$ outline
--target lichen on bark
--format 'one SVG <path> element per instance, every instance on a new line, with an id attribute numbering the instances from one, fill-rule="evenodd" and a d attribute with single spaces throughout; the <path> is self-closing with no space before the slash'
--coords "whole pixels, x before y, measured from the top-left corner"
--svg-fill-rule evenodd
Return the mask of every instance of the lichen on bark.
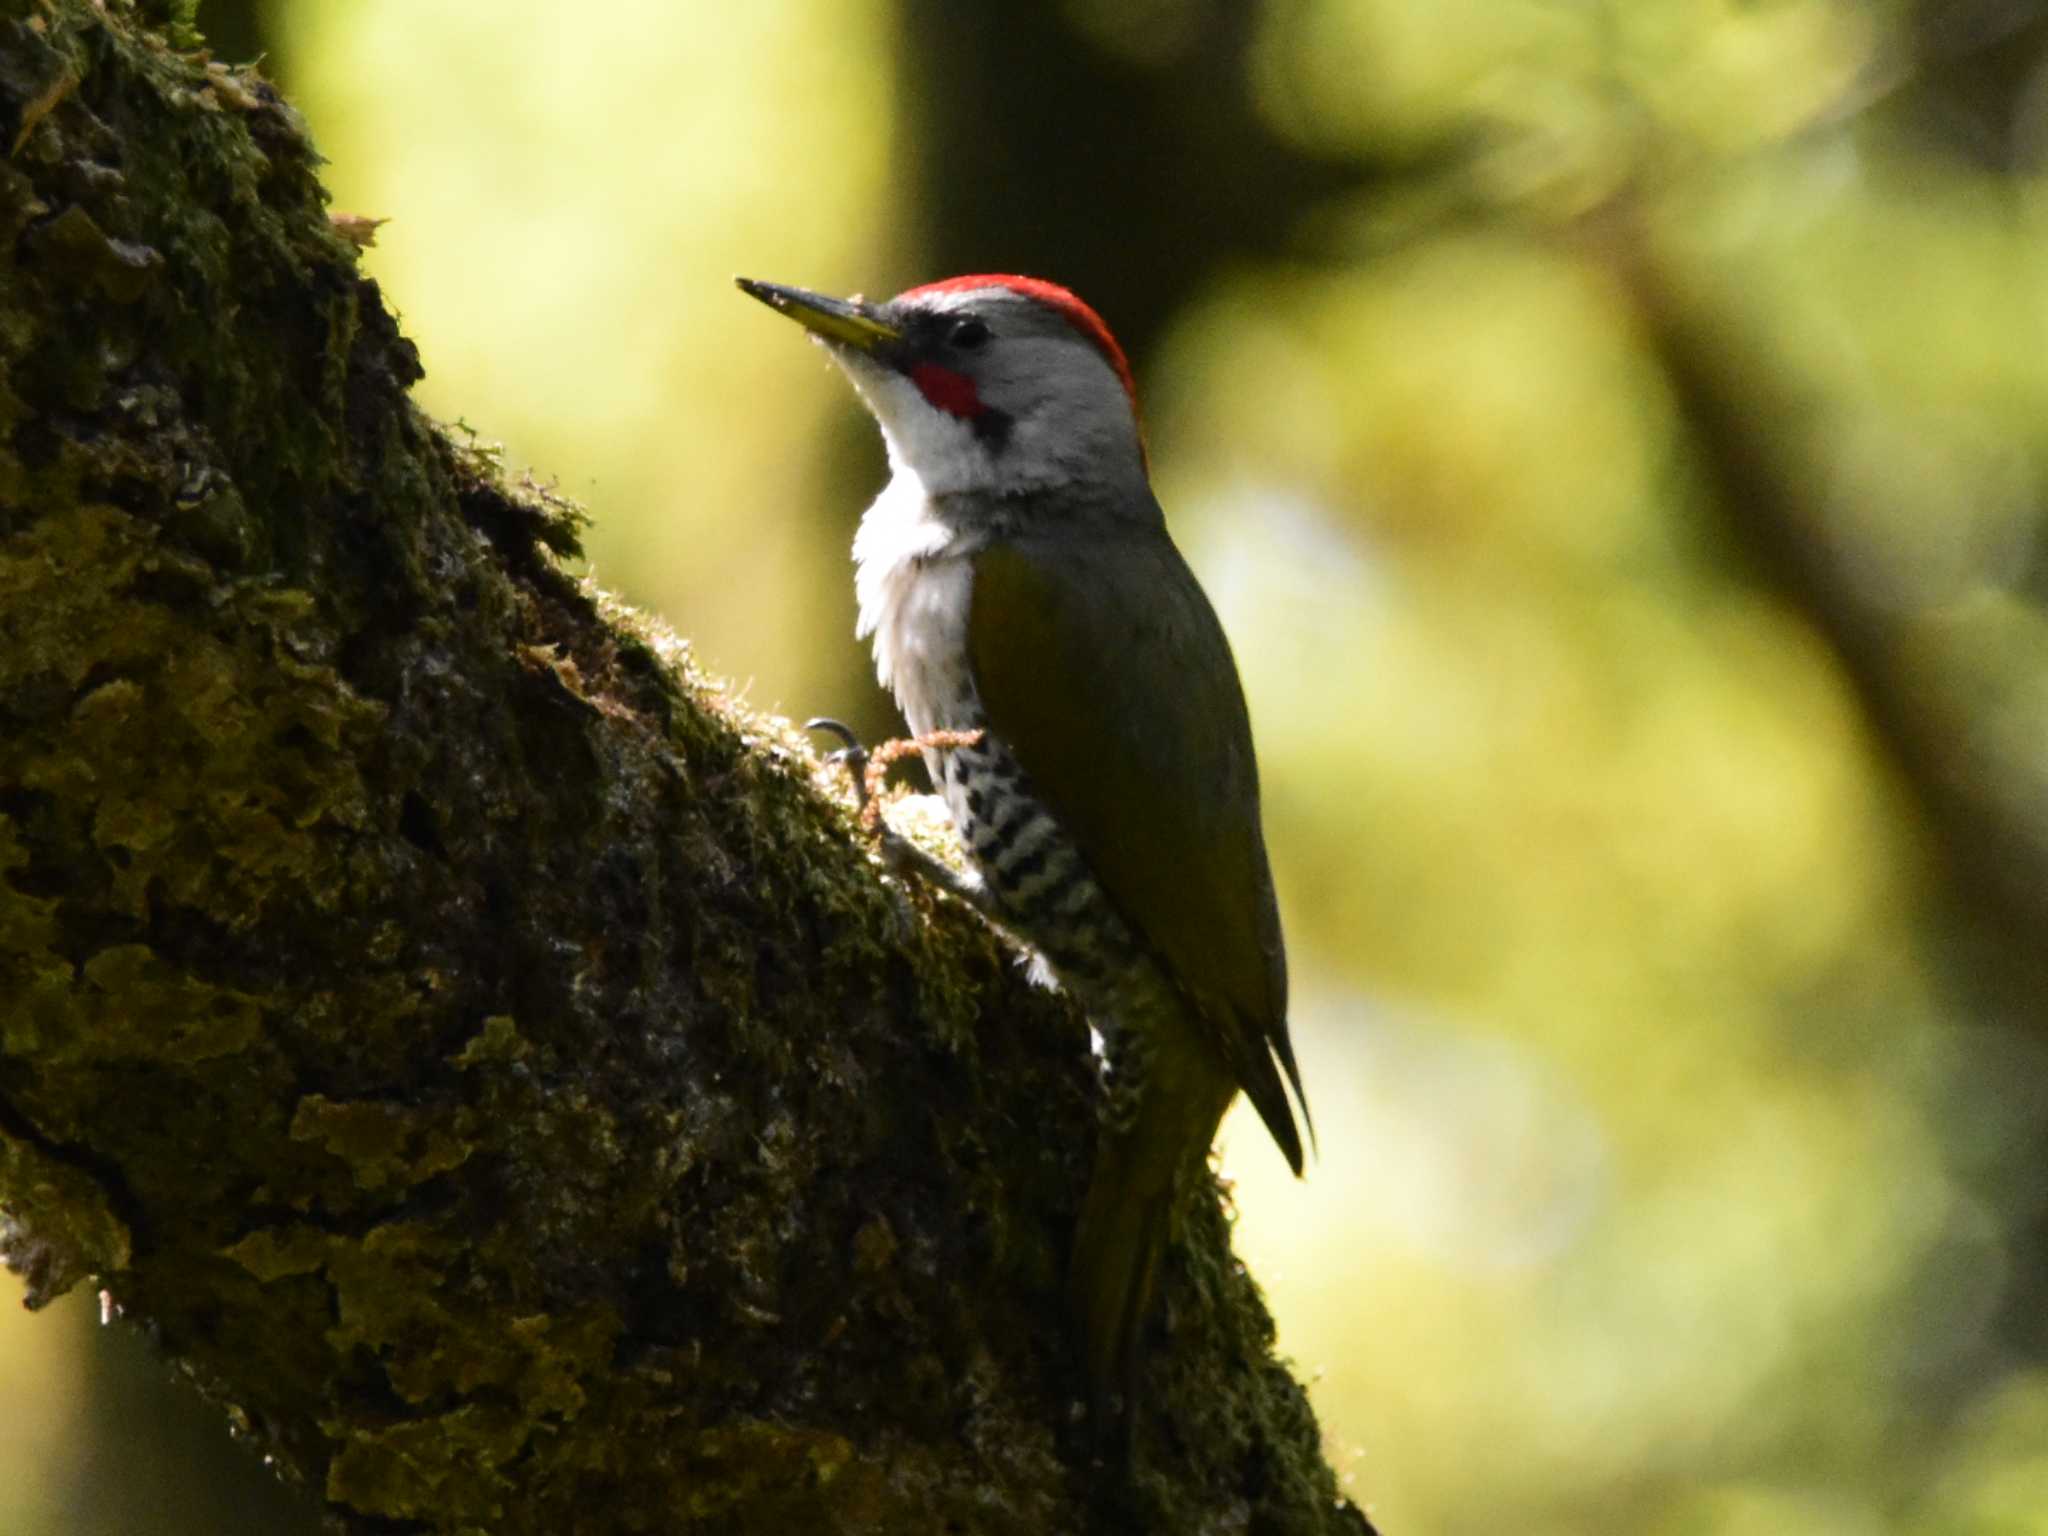
<path id="1" fill-rule="evenodd" d="M 262 80 L 186 52 L 191 6 L 0 2 L 0 284 L 0 1205 L 32 1305 L 92 1276 L 351 1530 L 1184 1530 L 1333 1531 L 1363 1524 L 1338 1501 L 1301 1391 L 1270 1358 L 1270 1325 L 1229 1250 L 1218 1200 L 1197 1201 L 1173 1266 L 1133 1471 L 1094 1461 L 1058 1299 L 1065 1244 L 1087 1159 L 1094 1092 L 1084 1026 L 969 915 L 882 881 L 799 739 L 723 698 L 669 633 L 566 574 L 575 515 L 411 407 L 420 362 L 328 219 L 303 126 Z"/>

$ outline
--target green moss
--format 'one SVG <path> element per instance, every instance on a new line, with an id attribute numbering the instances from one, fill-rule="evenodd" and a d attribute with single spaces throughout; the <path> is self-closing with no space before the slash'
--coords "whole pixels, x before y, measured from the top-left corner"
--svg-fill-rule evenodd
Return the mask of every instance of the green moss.
<path id="1" fill-rule="evenodd" d="M 197 22 L 200 0 L 132 0 L 138 22 L 143 26 L 162 31 L 174 47 L 182 49 L 198 48 L 202 41 Z"/>
<path id="2" fill-rule="evenodd" d="M 853 1461 L 853 1446 L 839 1435 L 777 1424 L 751 1421 L 700 1435 L 691 1447 L 692 1457 L 703 1467 L 688 1502 L 688 1515 L 699 1520 L 724 1519 L 764 1502 L 802 1506 L 844 1475 Z"/>
<path id="3" fill-rule="evenodd" d="M 515 1320 L 507 1332 L 508 1340 L 521 1351 L 524 1361 L 510 1385 L 528 1411 L 537 1416 L 568 1419 L 584 1407 L 588 1390 L 585 1384 L 600 1375 L 611 1359 L 624 1325 L 609 1307 L 597 1306 L 558 1316 L 538 1315 Z"/>
<path id="4" fill-rule="evenodd" d="M 21 839 L 19 830 L 12 818 L 0 813 L 0 956 L 15 958 L 47 953 L 57 934 L 56 917 L 58 904 L 55 900 L 36 897 L 20 890 L 11 876 L 27 867 L 30 856 Z M 0 1013 L 0 1045 L 13 1050 L 21 1047 L 11 1043 L 13 1009 Z M 23 992 L 9 987 L 8 994 L 20 1000 Z"/>
<path id="5" fill-rule="evenodd" d="M 458 1128 L 466 1116 L 413 1108 L 389 1101 L 336 1102 L 318 1094 L 301 1099 L 293 1115 L 289 1133 L 295 1141 L 315 1142 L 348 1166 L 358 1187 L 366 1191 L 413 1185 L 460 1166 L 475 1150 L 475 1143 Z"/>
<path id="6" fill-rule="evenodd" d="M 485 1019 L 482 1028 L 449 1060 L 458 1067 L 467 1068 L 495 1062 L 508 1063 L 523 1060 L 529 1053 L 530 1047 L 519 1035 L 515 1020 L 508 1015 L 499 1014 Z"/>
<path id="7" fill-rule="evenodd" d="M 65 1039 L 44 1049 L 45 1061 L 86 1060 L 196 1063 L 238 1052 L 256 1040 L 262 1024 L 261 1002 L 245 994 L 198 980 L 144 944 L 118 944 L 99 949 L 83 965 L 66 1020 L 48 1020 L 49 1028 L 64 1028 Z"/>
<path id="8" fill-rule="evenodd" d="M 329 1234 L 316 1228 L 302 1225 L 282 1228 L 266 1228 L 250 1234 L 222 1250 L 223 1255 L 242 1267 L 258 1280 L 266 1282 L 316 1272 L 323 1266 L 333 1241 Z"/>
<path id="9" fill-rule="evenodd" d="M 514 1409 L 474 1403 L 441 1415 L 377 1425 L 356 1421 L 331 1426 L 342 1443 L 326 1474 L 326 1495 L 331 1503 L 366 1514 L 413 1521 L 429 1510 L 443 1527 L 479 1522 L 493 1527 L 502 1519 L 514 1486 L 501 1470 L 524 1449 L 532 1429 Z"/>
<path id="10" fill-rule="evenodd" d="M 126 1269 L 134 1253 L 133 1233 L 101 1185 L 83 1170 L 11 1134 L 0 1134 L 0 1193 L 4 1193 L 6 1220 L 0 1220 L 0 1252 L 28 1283 L 24 1303 L 33 1311 L 62 1295 L 87 1276 Z"/>

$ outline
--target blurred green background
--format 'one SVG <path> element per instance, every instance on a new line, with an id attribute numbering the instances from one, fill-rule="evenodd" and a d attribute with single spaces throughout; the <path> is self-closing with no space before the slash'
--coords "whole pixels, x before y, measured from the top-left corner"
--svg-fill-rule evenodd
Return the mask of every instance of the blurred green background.
<path id="1" fill-rule="evenodd" d="M 757 705 L 892 726 L 853 635 L 848 538 L 883 469 L 873 427 L 820 355 L 730 286 L 732 274 L 880 294 L 959 270 L 1025 270 L 1068 282 L 1100 308 L 1138 363 L 1162 501 L 1233 635 L 1255 716 L 1321 1159 L 1298 1186 L 1248 1113 L 1225 1126 L 1241 1253 L 1263 1284 L 1354 1496 L 1397 1533 L 2048 1533 L 2048 177 L 2048 3 L 1993 0 L 1099 0 L 1008 7 L 944 1 L 205 0 L 200 18 L 224 58 L 263 56 L 327 154 L 336 210 L 390 218 L 365 260 L 425 356 L 423 398 L 589 505 L 596 577 L 668 618 Z M 49 1318 L 0 1311 L 0 1533 L 285 1531 L 311 1521 L 121 1329 L 76 1297 Z"/>

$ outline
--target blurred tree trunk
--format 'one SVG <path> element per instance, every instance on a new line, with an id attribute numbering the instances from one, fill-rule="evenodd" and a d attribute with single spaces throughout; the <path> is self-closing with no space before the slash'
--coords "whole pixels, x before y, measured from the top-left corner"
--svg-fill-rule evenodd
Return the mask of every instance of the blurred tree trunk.
<path id="1" fill-rule="evenodd" d="M 2040 795 L 2039 687 L 2048 635 L 2025 603 L 1995 600 L 1927 609 L 1888 601 L 1863 575 L 1871 562 L 1857 537 L 1886 524 L 1839 515 L 1839 476 L 1827 467 L 1826 443 L 1843 430 L 1844 405 L 1799 388 L 1797 361 L 1780 353 L 1776 340 L 1744 331 L 1739 301 L 1680 259 L 1658 260 L 1653 239 L 1624 217 L 1607 249 L 1634 300 L 1645 339 L 1670 384 L 1714 502 L 1759 574 L 1811 623 L 1835 653 L 1919 818 L 1945 904 L 1928 936 L 1948 987 L 1979 1026 L 2048 1041 L 2048 800 Z M 2011 1225 L 2012 1264 L 1995 1328 L 1985 1331 L 1981 1371 L 1958 1369 L 1948 1385 L 1956 1406 L 1972 1401 L 1983 1380 L 2009 1367 L 1999 1357 L 2048 1360 L 2048 1208 L 2033 1185 L 2015 1190 L 2009 1167 L 1957 1169 Z M 2048 1164 L 2048 1146 L 2040 1146 L 2031 1165 Z"/>
<path id="2" fill-rule="evenodd" d="M 1167 323 L 1228 264 L 1266 257 L 1299 257 L 1303 216 L 1369 184 L 1385 166 L 1361 162 L 1366 152 L 1326 159 L 1282 139 L 1255 109 L 1250 53 L 1262 22 L 1261 7 L 1204 0 L 1165 6 L 979 6 L 939 0 L 900 0 L 903 141 L 925 226 L 915 232 L 927 276 L 976 271 L 1022 271 L 1067 283 L 1109 319 L 1126 350 L 1139 359 L 1158 341 Z"/>
<path id="3" fill-rule="evenodd" d="M 1270 1321 L 1231 1258 L 1219 1200 L 1196 1200 L 1168 1277 L 1132 1474 L 1094 1463 L 1059 1301 L 1064 1249 L 1093 1131 L 1084 1023 L 1021 976 L 984 927 L 878 882 L 798 746 L 694 679 L 681 643 L 565 576 L 574 516 L 418 416 L 405 396 L 420 364 L 326 217 L 303 130 L 267 85 L 189 54 L 191 4 L 0 0 L 0 413 L 0 1192 L 7 1253 L 37 1305 L 90 1275 L 278 1461 L 318 1489 L 338 1530 L 532 1531 L 1338 1531 L 1365 1525 L 1338 1497 L 1301 1390 L 1270 1357 Z"/>

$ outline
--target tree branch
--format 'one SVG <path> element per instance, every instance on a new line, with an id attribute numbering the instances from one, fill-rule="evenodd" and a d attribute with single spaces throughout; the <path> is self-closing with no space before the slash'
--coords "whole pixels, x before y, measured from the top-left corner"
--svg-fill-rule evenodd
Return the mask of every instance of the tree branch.
<path id="1" fill-rule="evenodd" d="M 178 52 L 116 0 L 0 0 L 0 273 L 0 1198 L 32 1306 L 93 1275 L 352 1531 L 791 1531 L 1350 1530 L 1302 1393 L 1270 1356 L 1270 1322 L 1229 1253 L 1219 1200 L 1197 1200 L 1174 1258 L 1133 1472 L 1093 1464 L 1058 1284 L 1092 1134 L 1093 1090 L 1083 1021 L 1021 974 L 973 917 L 881 882 L 781 723 L 747 716 L 691 672 L 683 645 L 560 570 L 576 543 L 569 511 L 423 420 L 405 396 L 420 364 L 328 220 L 301 125 L 260 79 Z"/>

